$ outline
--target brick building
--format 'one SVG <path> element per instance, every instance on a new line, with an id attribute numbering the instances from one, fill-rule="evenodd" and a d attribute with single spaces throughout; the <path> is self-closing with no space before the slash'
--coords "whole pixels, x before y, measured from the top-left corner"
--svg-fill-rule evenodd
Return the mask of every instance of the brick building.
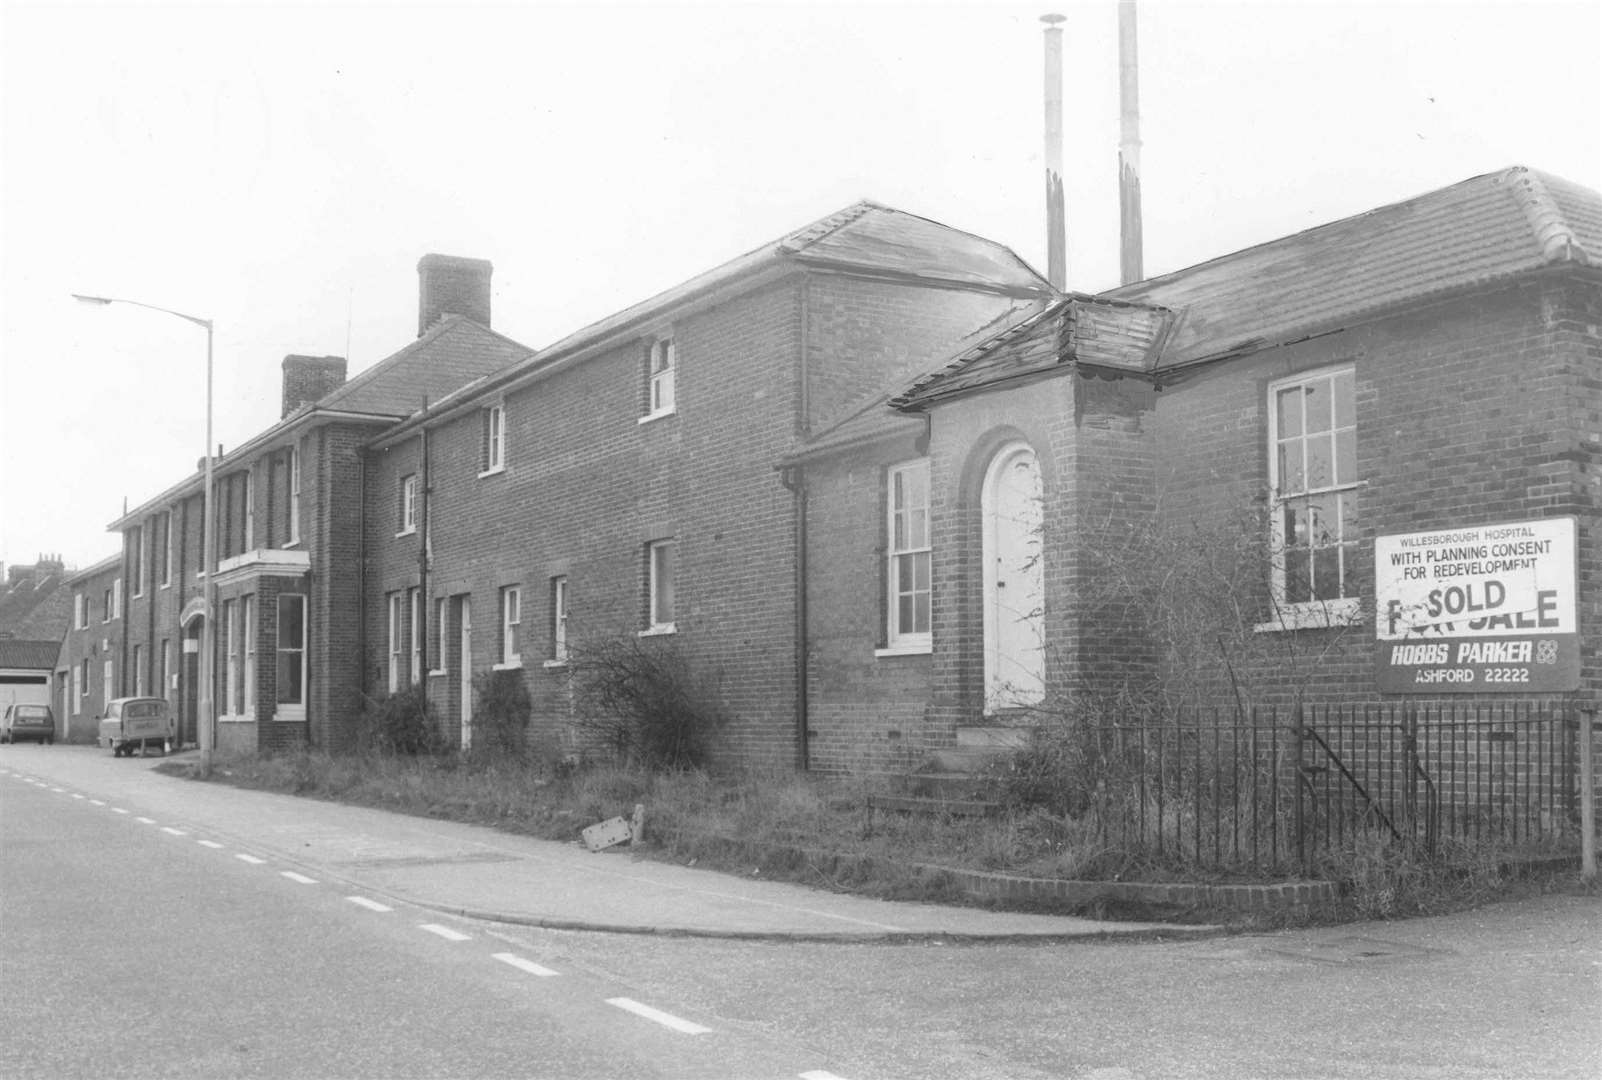
<path id="1" fill-rule="evenodd" d="M 302 744 L 343 746 L 361 691 L 364 443 L 424 404 L 531 354 L 531 350 L 489 329 L 491 264 L 480 260 L 431 255 L 421 259 L 419 323 L 417 340 L 347 381 L 345 358 L 290 355 L 284 359 L 280 421 L 214 461 L 217 619 L 214 699 L 218 716 L 216 747 L 223 751 Z M 111 522 L 124 544 L 113 574 L 126 584 L 120 640 L 93 641 L 69 635 L 62 654 L 65 670 L 75 670 L 97 643 L 106 654 L 104 681 L 120 695 L 162 693 L 178 708 L 186 742 L 197 740 L 199 654 L 204 618 L 202 536 L 204 469 L 198 471 Z"/>
<path id="2" fill-rule="evenodd" d="M 1093 692 L 1124 700 L 1159 689 L 1211 705 L 1377 702 L 1375 538 L 1544 519 L 1573 519 L 1577 621 L 1554 639 L 1551 660 L 1578 670 L 1562 691 L 1523 696 L 1598 704 L 1602 679 L 1602 196 L 1553 177 L 1516 167 L 1096 296 L 1065 295 L 1025 310 L 1001 332 L 887 395 L 893 407 L 802 443 L 787 459 L 811 495 L 807 543 L 811 760 L 819 769 L 897 769 L 951 743 L 981 744 L 1039 708 Z M 1181 639 L 1124 603 L 1138 597 L 1159 608 L 1203 574 L 1244 633 L 1227 647 Z M 1230 565 L 1193 558 L 1211 543 Z"/>
<path id="3" fill-rule="evenodd" d="M 566 740 L 571 713 L 567 649 L 574 641 L 660 639 L 715 685 L 732 721 L 722 734 L 724 750 L 750 761 L 796 762 L 805 712 L 797 681 L 799 644 L 797 539 L 805 513 L 805 492 L 788 487 L 777 465 L 794 440 L 869 405 L 886 378 L 909 378 L 983 328 L 1038 303 L 1050 290 L 1038 275 L 1003 246 L 910 215 L 862 202 L 594 324 L 382 433 L 369 444 L 365 513 L 368 523 L 366 684 L 391 690 L 424 680 L 454 742 L 471 743 L 473 695 L 465 672 L 520 670 L 530 690 L 538 736 Z"/>
<path id="4" fill-rule="evenodd" d="M 339 358 L 288 357 L 281 422 L 217 461 L 219 747 L 348 744 L 360 696 L 423 684 L 456 746 L 474 739 L 474 674 L 516 671 L 533 698 L 535 737 L 567 746 L 573 735 L 569 651 L 602 638 L 668 643 L 711 682 L 731 720 L 720 748 L 731 757 L 832 771 L 900 772 L 953 742 L 1007 741 L 1042 708 L 1097 695 L 1168 694 L 1211 705 L 1384 700 L 1375 669 L 1382 602 L 1374 548 L 1396 537 L 1498 524 L 1569 529 L 1571 597 L 1549 644 L 1562 689 L 1539 669 L 1545 699 L 1595 703 L 1602 693 L 1602 267 L 1602 196 L 1517 167 L 1098 295 L 1056 293 L 1006 247 L 868 202 L 843 210 L 534 352 L 489 331 L 489 264 L 434 256 L 423 259 L 419 340 L 346 384 Z M 194 652 L 201 623 L 198 474 L 121 517 L 127 629 L 112 649 L 119 692 L 161 685 L 194 725 Z M 1216 623 L 1184 623 L 1199 605 L 1234 619 L 1227 648 Z M 61 670 L 70 672 L 90 643 L 69 643 Z"/>
<path id="5" fill-rule="evenodd" d="M 115 554 L 83 570 L 64 577 L 62 587 L 70 605 L 70 618 L 55 659 L 52 704 L 57 717 L 58 736 L 65 741 L 94 742 L 98 732 L 98 720 L 109 700 L 123 695 L 125 626 L 123 564 L 121 556 Z"/>

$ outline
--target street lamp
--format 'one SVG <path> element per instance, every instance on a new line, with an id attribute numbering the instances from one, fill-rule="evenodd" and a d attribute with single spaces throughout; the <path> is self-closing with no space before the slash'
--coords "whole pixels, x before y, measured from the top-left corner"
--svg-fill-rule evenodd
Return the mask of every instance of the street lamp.
<path id="1" fill-rule="evenodd" d="M 199 772 L 202 779 L 209 778 L 212 761 L 215 722 L 214 709 L 213 674 L 215 630 L 213 614 L 215 607 L 215 523 L 213 509 L 213 321 L 170 309 L 129 299 L 72 294 L 77 301 L 103 306 L 119 302 L 168 314 L 205 328 L 207 337 L 206 378 L 206 423 L 204 469 L 202 564 L 204 568 L 203 604 L 198 711 Z"/>

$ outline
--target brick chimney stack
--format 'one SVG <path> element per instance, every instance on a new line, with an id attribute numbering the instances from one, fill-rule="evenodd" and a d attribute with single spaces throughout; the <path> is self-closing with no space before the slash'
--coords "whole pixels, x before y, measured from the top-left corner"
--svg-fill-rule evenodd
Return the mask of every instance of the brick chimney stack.
<path id="1" fill-rule="evenodd" d="M 440 319 L 448 315 L 459 315 L 488 327 L 491 321 L 491 286 L 492 264 L 487 260 L 427 253 L 417 264 L 420 280 L 419 337 Z"/>
<path id="2" fill-rule="evenodd" d="M 288 355 L 283 359 L 282 402 L 281 420 L 303 404 L 317 401 L 343 384 L 346 380 L 347 364 L 346 358 L 338 356 L 317 356 Z"/>

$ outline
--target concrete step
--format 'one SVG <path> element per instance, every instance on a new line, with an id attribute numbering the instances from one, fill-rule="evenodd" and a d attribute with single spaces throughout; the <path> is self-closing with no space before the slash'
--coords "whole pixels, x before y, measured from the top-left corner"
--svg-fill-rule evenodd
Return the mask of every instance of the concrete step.
<path id="1" fill-rule="evenodd" d="M 992 748 L 1011 751 L 1025 748 L 1029 745 L 1034 731 L 1033 727 L 1001 724 L 973 724 L 959 726 L 956 730 L 956 742 L 959 747 Z"/>
<path id="2" fill-rule="evenodd" d="M 955 800 L 981 798 L 990 786 L 986 780 L 968 771 L 948 771 L 932 770 L 906 775 L 900 786 L 905 794 L 921 797 Z"/>
<path id="3" fill-rule="evenodd" d="M 960 746 L 948 747 L 933 751 L 929 756 L 931 771 L 939 772 L 976 774 L 985 772 L 993 763 L 1005 760 L 1014 752 L 1011 748 L 1000 746 Z"/>

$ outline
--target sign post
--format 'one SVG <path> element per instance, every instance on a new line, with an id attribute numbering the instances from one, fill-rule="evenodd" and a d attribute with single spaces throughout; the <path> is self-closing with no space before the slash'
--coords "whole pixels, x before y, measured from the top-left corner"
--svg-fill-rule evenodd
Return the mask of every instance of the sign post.
<path id="1" fill-rule="evenodd" d="M 1567 692 L 1580 688 L 1575 520 L 1564 517 L 1382 536 L 1375 538 L 1376 680 L 1380 692 L 1418 694 Z"/>

